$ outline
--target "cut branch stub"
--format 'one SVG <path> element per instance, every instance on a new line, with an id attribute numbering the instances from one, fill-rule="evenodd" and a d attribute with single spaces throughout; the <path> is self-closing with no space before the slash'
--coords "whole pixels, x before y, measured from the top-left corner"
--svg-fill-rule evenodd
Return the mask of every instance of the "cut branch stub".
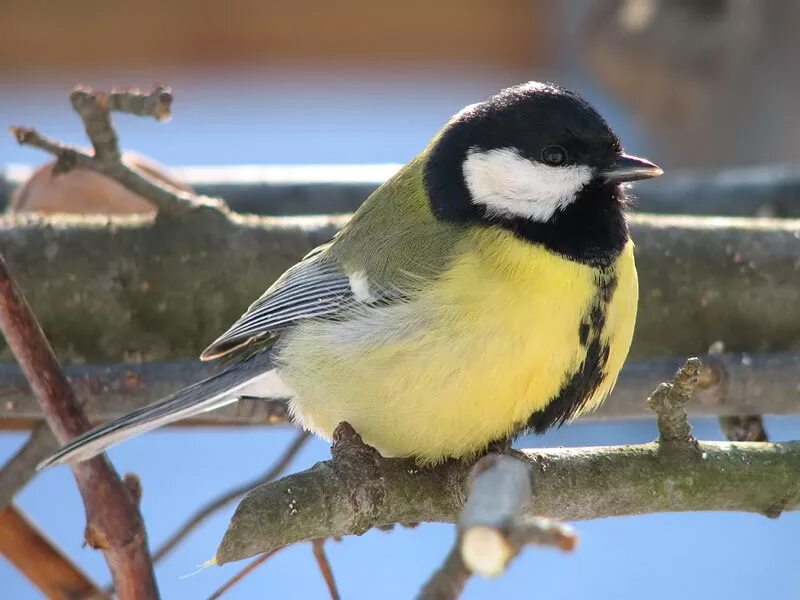
<path id="1" fill-rule="evenodd" d="M 696 450 L 698 446 L 697 440 L 694 438 L 686 410 L 686 406 L 691 398 L 698 383 L 701 368 L 702 364 L 698 358 L 690 358 L 677 372 L 670 383 L 661 383 L 647 401 L 649 406 L 656 412 L 659 432 L 659 444 L 663 446 L 671 446 L 692 448 Z"/>
<path id="2" fill-rule="evenodd" d="M 532 485 L 529 469 L 524 456 L 518 458 L 508 455 L 488 455 L 473 466 L 470 492 L 459 521 L 459 544 L 463 563 L 469 571 L 485 576 L 497 576 L 505 570 L 509 562 L 528 544 L 548 545 L 565 550 L 574 549 L 578 538 L 569 527 L 546 519 L 524 516 L 524 511 L 535 512 L 535 506 L 531 506 L 532 496 Z"/>
<path id="3" fill-rule="evenodd" d="M 471 489 L 459 521 L 461 554 L 465 565 L 471 571 L 487 576 L 500 574 L 515 553 L 508 540 L 508 533 L 514 528 L 520 515 L 531 499 L 531 481 L 526 466 L 517 459 L 501 455 L 487 455 L 474 465 Z"/>

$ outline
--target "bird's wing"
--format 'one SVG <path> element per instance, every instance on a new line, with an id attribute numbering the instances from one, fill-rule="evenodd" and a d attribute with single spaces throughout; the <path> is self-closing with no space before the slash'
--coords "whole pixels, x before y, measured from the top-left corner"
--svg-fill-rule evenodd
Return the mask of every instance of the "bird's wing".
<path id="1" fill-rule="evenodd" d="M 219 357 L 255 340 L 267 338 L 303 320 L 325 318 L 342 318 L 349 309 L 364 306 L 388 305 L 411 298 L 442 270 L 461 232 L 459 227 L 437 222 L 431 212 L 422 180 L 421 169 L 422 161 L 418 158 L 408 164 L 370 196 L 332 241 L 310 252 L 304 259 L 284 273 L 229 329 L 200 355 L 205 360 Z"/>
<path id="2" fill-rule="evenodd" d="M 201 358 L 205 360 L 221 356 L 255 339 L 275 334 L 300 321 L 313 318 L 330 317 L 359 302 L 366 303 L 380 302 L 378 297 L 359 287 L 358 275 L 347 274 L 337 262 L 326 258 L 326 244 L 312 251 L 301 261 L 286 271 L 262 296 L 258 298 L 238 320 L 203 352 Z"/>

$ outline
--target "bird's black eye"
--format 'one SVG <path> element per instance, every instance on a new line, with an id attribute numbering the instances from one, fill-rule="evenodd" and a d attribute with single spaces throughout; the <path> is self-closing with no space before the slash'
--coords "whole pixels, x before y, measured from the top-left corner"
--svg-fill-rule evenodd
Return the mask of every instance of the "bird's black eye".
<path id="1" fill-rule="evenodd" d="M 552 145 L 544 148 L 542 152 L 542 160 L 547 164 L 553 166 L 560 166 L 567 162 L 567 154 L 565 149 L 560 146 Z"/>

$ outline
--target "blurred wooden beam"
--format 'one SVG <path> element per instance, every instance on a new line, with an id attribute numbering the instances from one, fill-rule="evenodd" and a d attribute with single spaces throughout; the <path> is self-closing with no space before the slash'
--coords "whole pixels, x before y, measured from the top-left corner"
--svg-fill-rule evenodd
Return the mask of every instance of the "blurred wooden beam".
<path id="1" fill-rule="evenodd" d="M 34 523 L 26 517 L 19 508 L 12 504 L 0 511 L 0 552 L 21 572 L 50 600 L 72 600 L 105 597 L 97 585 L 38 529 Z"/>
<path id="2" fill-rule="evenodd" d="M 694 416 L 750 414 L 795 414 L 800 412 L 800 353 L 775 353 L 771 354 L 730 354 L 701 357 L 708 369 L 707 377 L 700 383 L 695 397 L 687 409 Z M 106 421 L 130 412 L 209 375 L 212 371 L 208 364 L 197 361 L 174 361 L 176 362 L 114 365 L 73 365 L 64 369 L 90 419 L 95 422 Z M 644 401 L 660 382 L 668 380 L 683 361 L 682 357 L 629 362 L 624 368 L 612 396 L 589 418 L 610 419 L 638 418 L 652 416 Z M 40 409 L 15 365 L 10 363 L 0 363 L 0 428 L 29 427 L 41 419 Z M 288 422 L 286 403 L 279 399 L 270 400 L 245 399 L 239 402 L 199 416 L 183 424 L 210 426 L 263 425 Z M 118 386 L 119 380 L 136 380 L 137 386 Z"/>
<path id="3" fill-rule="evenodd" d="M 526 0 L 410 0 L 398 3 L 351 0 L 347 2 L 321 2 L 314 0 L 287 2 L 259 2 L 236 0 L 220 3 L 189 0 L 140 0 L 134 4 L 89 0 L 67 4 L 29 0 L 4 0 L 0 31 L 0 72 L 20 73 L 69 69 L 75 72 L 142 67 L 158 73 L 164 66 L 220 67 L 250 69 L 261 64 L 299 64 L 322 65 L 339 70 L 350 65 L 420 65 L 429 69 L 432 63 L 462 64 L 472 67 L 538 67 L 552 59 L 549 43 L 556 28 L 552 16 L 559 12 L 548 3 L 537 3 Z"/>

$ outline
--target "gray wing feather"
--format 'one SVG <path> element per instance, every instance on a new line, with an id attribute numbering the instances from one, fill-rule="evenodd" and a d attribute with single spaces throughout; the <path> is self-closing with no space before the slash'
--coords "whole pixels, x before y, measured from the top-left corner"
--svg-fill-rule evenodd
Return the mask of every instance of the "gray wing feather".
<path id="1" fill-rule="evenodd" d="M 236 401 L 248 385 L 266 376 L 272 366 L 270 352 L 255 354 L 248 359 L 213 376 L 183 389 L 163 399 L 93 429 L 71 440 L 50 457 L 39 464 L 36 469 L 42 469 L 56 464 L 77 462 L 91 458 L 116 443 L 174 421 L 212 410 Z"/>
<path id="2" fill-rule="evenodd" d="M 204 351 L 200 358 L 209 359 L 222 355 L 256 338 L 276 333 L 301 320 L 329 316 L 340 312 L 355 301 L 349 278 L 337 263 L 325 259 L 324 253 L 314 250 L 305 259 L 288 270 L 221 336 Z"/>

